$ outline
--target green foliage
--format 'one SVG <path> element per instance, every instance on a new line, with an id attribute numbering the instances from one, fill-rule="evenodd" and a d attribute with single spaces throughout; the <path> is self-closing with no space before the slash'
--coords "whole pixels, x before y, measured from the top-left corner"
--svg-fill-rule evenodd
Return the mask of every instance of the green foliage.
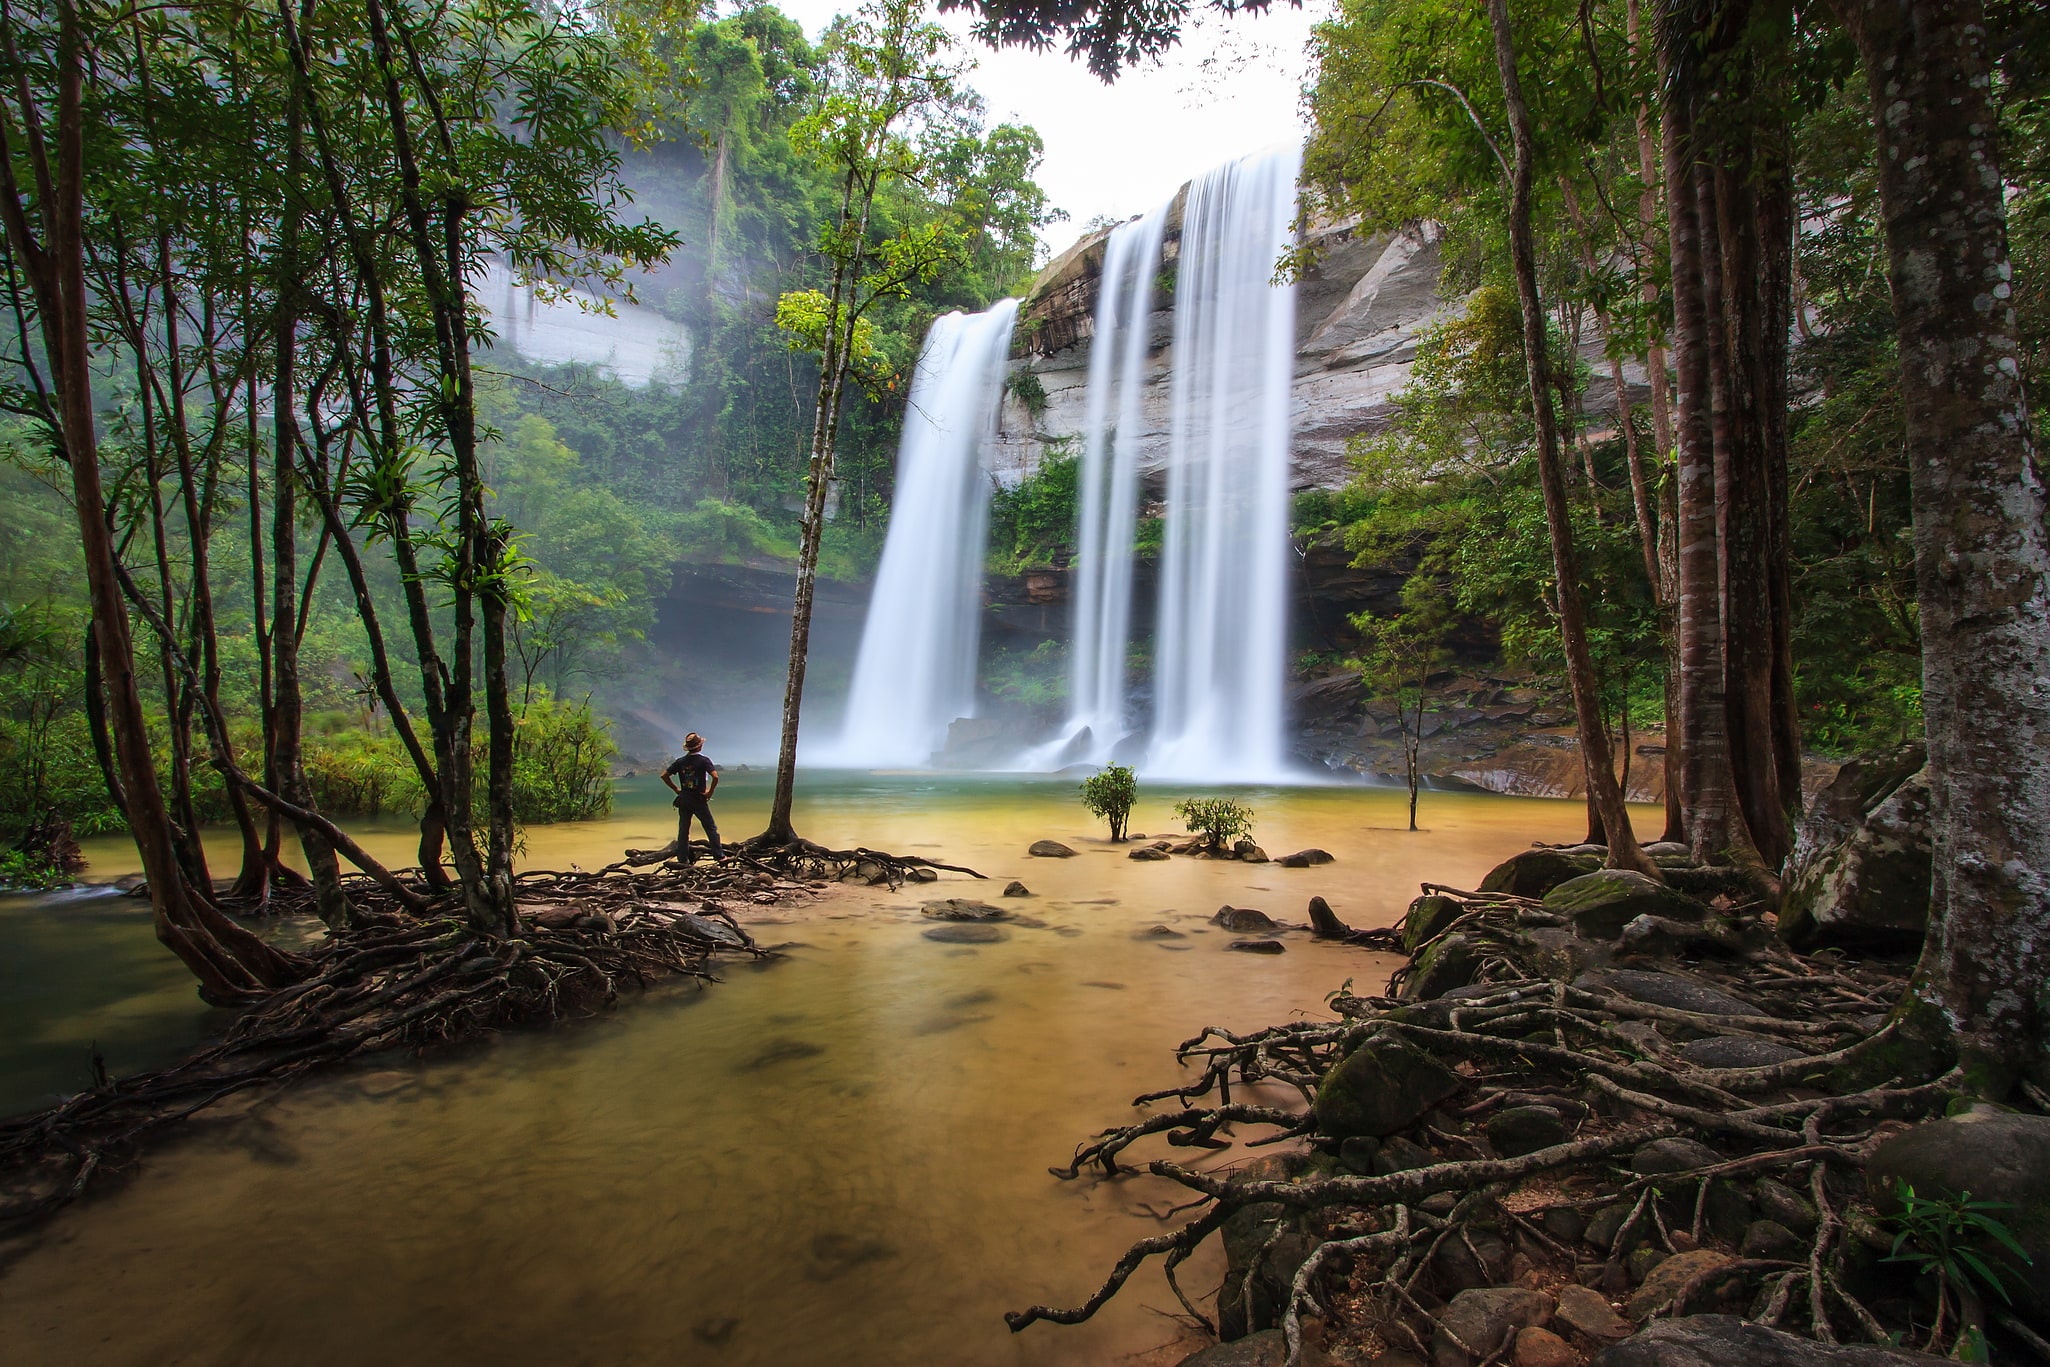
<path id="1" fill-rule="evenodd" d="M 1073 545 L 1079 511 L 1081 459 L 1052 442 L 1040 466 L 1014 487 L 995 490 L 990 505 L 989 568 L 996 573 L 1011 573 L 1052 564 L 1055 553 Z"/>
<path id="2" fill-rule="evenodd" d="M 308 784 L 319 810 L 334 817 L 416 816 L 424 807 L 424 795 L 417 772 L 396 735 L 352 727 L 325 735 L 307 736 L 303 755 Z"/>
<path id="3" fill-rule="evenodd" d="M 1970 1200 L 1970 1195 L 1926 1197 L 1918 1195 L 1909 1182 L 1895 1178 L 1895 1194 L 1901 1208 L 1890 1219 L 1897 1233 L 1886 1261 L 1903 1263 L 1937 1278 L 1941 1287 L 1989 1291 L 2004 1301 L 2012 1300 L 1999 1274 L 2017 1275 L 2017 1264 L 2027 1265 L 2033 1261 L 2006 1226 L 1990 1213 L 2009 1208 L 2006 1203 Z"/>
<path id="4" fill-rule="evenodd" d="M 982 685 L 994 699 L 1050 714 L 1056 712 L 1065 704 L 1068 694 L 1067 648 L 1064 641 L 1049 639 L 1040 642 L 1028 651 L 997 647 L 985 655 L 980 672 Z"/>
<path id="5" fill-rule="evenodd" d="M 1214 852 L 1227 847 L 1240 837 L 1249 834 L 1254 825 L 1254 813 L 1250 808 L 1234 800 L 1221 798 L 1186 799 L 1175 805 L 1174 812 L 1183 820 L 1186 830 L 1201 835 L 1209 849 Z"/>
<path id="6" fill-rule="evenodd" d="M 72 880 L 72 874 L 40 854 L 17 848 L 0 850 L 0 891 L 40 891 L 67 886 Z"/>
<path id="7" fill-rule="evenodd" d="M 1079 788 L 1082 803 L 1089 812 L 1106 820 L 1109 825 L 1111 841 L 1118 842 L 1124 840 L 1129 816 L 1136 801 L 1137 789 L 1134 772 L 1129 767 L 1112 764 L 1083 781 Z"/>
<path id="8" fill-rule="evenodd" d="M 1012 373 L 1005 382 L 1006 389 L 1020 400 L 1031 417 L 1036 420 L 1044 413 L 1048 403 L 1048 398 L 1044 385 L 1036 371 L 1028 368 L 1020 368 Z"/>
<path id="9" fill-rule="evenodd" d="M 587 701 L 573 705 L 542 698 L 522 709 L 515 734 L 514 805 L 517 818 L 528 825 L 590 820 L 607 815 L 612 805 L 611 764 L 619 752 L 606 724 L 595 718 Z"/>

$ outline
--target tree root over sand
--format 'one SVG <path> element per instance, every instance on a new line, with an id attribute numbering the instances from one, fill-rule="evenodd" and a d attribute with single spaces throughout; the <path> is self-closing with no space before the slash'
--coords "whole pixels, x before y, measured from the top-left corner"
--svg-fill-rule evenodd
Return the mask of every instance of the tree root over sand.
<path id="1" fill-rule="evenodd" d="M 1641 1320 L 1749 1295 L 1753 1319 L 1835 1342 L 1840 1331 L 1885 1342 L 1882 1318 L 1845 1284 L 1845 1244 L 1873 1234 L 1869 1214 L 1852 1212 L 1866 1156 L 1893 1121 L 1937 1115 L 1962 1086 L 1955 1070 L 1915 1086 L 1871 1070 L 1893 1030 L 1908 967 L 1795 956 L 1733 914 L 1738 931 L 1684 967 L 1669 959 L 1636 967 L 1676 969 L 1720 999 L 1712 1012 L 1646 1002 L 1557 963 L 1558 920 L 1530 899 L 1429 887 L 1464 909 L 1439 933 L 1462 935 L 1478 980 L 1436 1000 L 1334 995 L 1335 1021 L 1299 1021 L 1242 1034 L 1211 1025 L 1177 1049 L 1189 1080 L 1135 1099 L 1135 1106 L 1170 1100 L 1176 1109 L 1095 1135 L 1053 1174 L 1071 1180 L 1093 1166 L 1108 1181 L 1133 1171 L 1121 1162 L 1130 1146 L 1164 1133 L 1170 1146 L 1225 1148 L 1231 1127 L 1261 1127 L 1254 1146 L 1307 1138 L 1311 1153 L 1269 1157 L 1248 1172 L 1202 1172 L 1156 1157 L 1143 1170 L 1195 1192 L 1188 1224 L 1134 1243 L 1088 1300 L 1071 1307 L 1036 1305 L 1005 1316 L 1014 1332 L 1040 1320 L 1070 1325 L 1091 1318 L 1150 1258 L 1163 1257 L 1170 1271 L 1221 1228 L 1232 1265 L 1217 1309 L 1241 1334 L 1269 1323 L 1284 1330 L 1290 1367 L 1301 1361 L 1305 1315 L 1428 1358 L 1433 1338 L 1493 1362 L 1499 1345 L 1461 1345 L 1436 1313 L 1462 1285 L 1448 1265 L 1488 1269 L 1477 1236 L 1504 1260 L 1521 1253 L 1524 1285 L 1570 1282 L 1628 1288 L 1621 1262 L 1642 1245 L 1670 1252 L 1735 1242 L 1710 1226 L 1711 1186 L 1770 1175 L 1801 1191 L 1817 1216 L 1803 1255 L 1701 1257 L 1702 1269 L 1652 1304 L 1632 1303 Z M 1428 1054 L 1457 1078 L 1453 1091 L 1395 1134 L 1357 1151 L 1321 1134 L 1314 1106 L 1327 1073 L 1354 1050 L 1385 1034 Z M 1674 1039 L 1713 1036 L 1788 1045 L 1802 1056 L 1754 1067 L 1706 1067 L 1687 1061 Z M 1548 1108 L 1562 1126 L 1541 1148 L 1502 1155 L 1490 1140 L 1489 1119 L 1514 1108 Z M 1582 1217 L 1609 1207 L 1623 1218 L 1603 1251 L 1576 1231 Z M 1683 1136 L 1714 1148 L 1680 1145 L 1681 1163 L 1632 1160 L 1646 1145 Z M 1250 1259 L 1230 1231 L 1248 1223 L 1273 1230 Z M 1301 1108 L 1251 1101 L 1277 1084 L 1301 1097 Z M 1293 1242 L 1288 1266 L 1261 1271 L 1285 1232 Z M 1506 1265 L 1464 1286 L 1511 1283 Z M 1413 981 L 1428 944 L 1390 987 Z M 1545 1213 L 1574 1210 L 1561 1229 Z"/>
<path id="2" fill-rule="evenodd" d="M 764 834 L 727 848 L 730 864 L 782 877 L 855 881 L 896 889 L 906 882 L 932 882 L 942 872 L 961 873 L 982 881 L 988 877 L 970 868 L 860 847 L 838 851 L 801 838 L 782 840 Z M 665 863 L 676 857 L 675 841 L 653 850 L 627 850 L 623 860 L 608 867 L 607 872 Z"/>
<path id="3" fill-rule="evenodd" d="M 77 1199 L 97 1176 L 130 1160 L 147 1141 L 180 1121 L 234 1096 L 285 1085 L 313 1070 L 388 1048 L 421 1049 L 490 1032 L 596 1014 L 623 992 L 678 977 L 712 982 L 718 957 L 770 955 L 732 916 L 728 903 L 769 904 L 803 889 L 769 865 L 746 859 L 721 865 L 645 872 L 528 871 L 515 880 L 522 933 L 505 939 L 477 934 L 456 914 L 412 915 L 367 878 L 348 881 L 359 924 L 331 935 L 309 952 L 311 975 L 243 1010 L 221 1041 L 169 1068 L 97 1084 L 48 1110 L 0 1122 L 0 1232 L 35 1224 Z"/>

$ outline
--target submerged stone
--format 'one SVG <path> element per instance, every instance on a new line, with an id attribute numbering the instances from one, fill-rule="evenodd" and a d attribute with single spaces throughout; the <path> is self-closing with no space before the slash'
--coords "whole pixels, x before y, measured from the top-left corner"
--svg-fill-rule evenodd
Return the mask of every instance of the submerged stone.
<path id="1" fill-rule="evenodd" d="M 1278 923 L 1258 910 L 1234 907 L 1227 905 L 1219 908 L 1212 918 L 1212 922 L 1226 930 L 1240 934 L 1255 934 L 1275 931 L 1281 928 Z"/>
<path id="2" fill-rule="evenodd" d="M 921 903 L 921 915 L 941 920 L 961 922 L 992 921 L 1006 918 L 1010 913 L 990 903 L 964 898 L 948 898 Z"/>
<path id="3" fill-rule="evenodd" d="M 1228 946 L 1230 950 L 1263 955 L 1277 955 L 1285 952 L 1285 946 L 1276 940 L 1268 939 L 1259 940 L 1239 940 L 1231 942 Z"/>
<path id="4" fill-rule="evenodd" d="M 930 927 L 922 932 L 924 938 L 944 943 L 963 944 L 986 944 L 999 942 L 1009 937 L 1007 931 L 998 926 L 984 923 L 949 923 Z"/>
<path id="5" fill-rule="evenodd" d="M 1077 852 L 1064 844 L 1050 839 L 1043 839 L 1033 843 L 1029 848 L 1028 854 L 1035 857 L 1060 858 L 1074 857 Z"/>

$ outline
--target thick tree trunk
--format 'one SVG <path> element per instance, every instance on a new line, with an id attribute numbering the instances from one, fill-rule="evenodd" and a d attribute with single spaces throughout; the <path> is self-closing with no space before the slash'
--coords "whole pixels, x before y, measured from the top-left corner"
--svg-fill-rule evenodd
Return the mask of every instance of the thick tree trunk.
<path id="1" fill-rule="evenodd" d="M 1870 81 L 1892 293 L 1900 342 L 1902 397 L 1910 459 L 1934 843 L 1931 927 L 1924 982 L 1946 1014 L 1976 1089 L 1997 1099 L 2022 1078 L 2050 1086 L 2050 687 L 2050 546 L 2046 546 L 2044 490 L 2021 381 L 1983 6 L 1976 0 L 1839 0 Z"/>
<path id="2" fill-rule="evenodd" d="M 1659 880 L 1662 876 L 1637 844 L 1615 771 L 1612 752 L 1602 718 L 1580 595 L 1579 574 L 1550 389 L 1551 379 L 1544 313 L 1537 287 L 1535 249 L 1531 221 L 1535 149 L 1529 114 L 1521 90 L 1507 0 L 1488 0 L 1496 57 L 1514 148 L 1509 223 L 1512 264 L 1517 281 L 1529 383 L 1538 433 L 1538 463 L 1552 544 L 1561 637 L 1574 699 L 1582 754 L 1590 789 L 1607 837 L 1609 867 L 1637 870 Z"/>

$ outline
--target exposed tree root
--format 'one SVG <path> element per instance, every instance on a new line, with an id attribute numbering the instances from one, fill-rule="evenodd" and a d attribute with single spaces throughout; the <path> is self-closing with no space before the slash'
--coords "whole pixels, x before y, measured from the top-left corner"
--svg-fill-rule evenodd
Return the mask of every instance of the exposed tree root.
<path id="1" fill-rule="evenodd" d="M 861 882 L 896 889 L 906 882 L 933 882 L 940 872 L 955 872 L 985 881 L 987 876 L 970 868 L 860 847 L 836 851 L 801 838 L 783 840 L 764 834 L 728 847 L 729 864 L 781 877 Z M 675 859 L 677 844 L 673 841 L 655 850 L 627 850 L 622 861 L 609 867 L 607 872 L 664 863 Z"/>
<path id="2" fill-rule="evenodd" d="M 1291 1365 L 1301 1354 L 1303 1313 L 1322 1307 L 1387 1343 L 1422 1353 L 1449 1333 L 1434 1313 L 1457 1286 L 1442 1282 L 1448 1253 L 1484 1267 L 1476 1230 L 1502 1248 L 1505 1239 L 1564 1278 L 1619 1278 L 1623 1254 L 1647 1242 L 1668 1251 L 1716 1244 L 1707 1220 L 1711 1185 L 1776 1173 L 1806 1192 L 1819 1217 L 1805 1257 L 1734 1255 L 1688 1279 L 1643 1314 L 1681 1314 L 1717 1296 L 1755 1288 L 1754 1320 L 1801 1329 L 1828 1343 L 1847 1325 L 1876 1342 L 1896 1331 L 1846 1287 L 1847 1206 L 1862 1197 L 1861 1172 L 1880 1123 L 1938 1115 L 1963 1084 L 1959 1072 L 1839 1090 L 1843 1062 L 1896 1028 L 1884 1018 L 1902 993 L 1907 967 L 1792 955 L 1733 911 L 1715 937 L 1688 938 L 1692 979 L 1754 1006 L 1693 1011 L 1627 997 L 1596 979 L 1541 971 L 1558 945 L 1532 937 L 1560 923 L 1531 899 L 1426 887 L 1462 908 L 1438 934 L 1460 934 L 1474 954 L 1474 987 L 1433 1000 L 1335 995 L 1336 1020 L 1300 1021 L 1243 1034 L 1211 1025 L 1176 1051 L 1194 1075 L 1134 1102 L 1174 1101 L 1176 1109 L 1102 1132 L 1053 1173 L 1074 1179 L 1092 1164 L 1107 1181 L 1134 1170 L 1125 1151 L 1159 1134 L 1178 1147 L 1223 1147 L 1235 1124 L 1271 1127 L 1254 1145 L 1310 1136 L 1310 1168 L 1231 1176 L 1154 1158 L 1143 1169 L 1196 1193 L 1189 1225 L 1135 1243 L 1095 1295 L 1074 1308 L 1036 1306 L 1006 1316 L 1014 1332 L 1038 1320 L 1071 1324 L 1090 1317 L 1151 1257 L 1183 1261 L 1206 1236 L 1252 1205 L 1276 1211 L 1314 1240 L 1259 1313 L 1285 1331 Z M 1431 1156 L 1374 1172 L 1337 1162 L 1338 1142 L 1320 1137 L 1310 1107 L 1332 1066 L 1384 1031 L 1428 1052 L 1460 1078 L 1456 1090 L 1399 1133 Z M 1486 1125 L 1498 1110 L 1548 1105 L 1568 1124 L 1567 1137 L 1524 1154 L 1498 1155 Z M 1711 1035 L 1792 1045 L 1803 1057 L 1751 1067 L 1701 1067 L 1682 1056 L 1677 1041 Z M 1563 1206 L 1582 1212 L 1618 1208 L 1606 1272 L 1577 1238 L 1548 1235 L 1538 1216 Z M 1652 1141 L 1685 1136 L 1712 1145 L 1716 1161 L 1633 1177 L 1631 1157 Z M 1234 1254 L 1235 1311 L 1250 1329 L 1259 1256 L 1242 1265 Z M 1301 1093 L 1304 1109 L 1252 1103 L 1232 1092 L 1266 1082 Z M 1394 995 L 1416 977 L 1414 959 L 1390 983 Z M 1492 1360 L 1493 1344 L 1472 1346 L 1471 1361 Z M 1342 1269 L 1344 1296 L 1322 1290 Z"/>

